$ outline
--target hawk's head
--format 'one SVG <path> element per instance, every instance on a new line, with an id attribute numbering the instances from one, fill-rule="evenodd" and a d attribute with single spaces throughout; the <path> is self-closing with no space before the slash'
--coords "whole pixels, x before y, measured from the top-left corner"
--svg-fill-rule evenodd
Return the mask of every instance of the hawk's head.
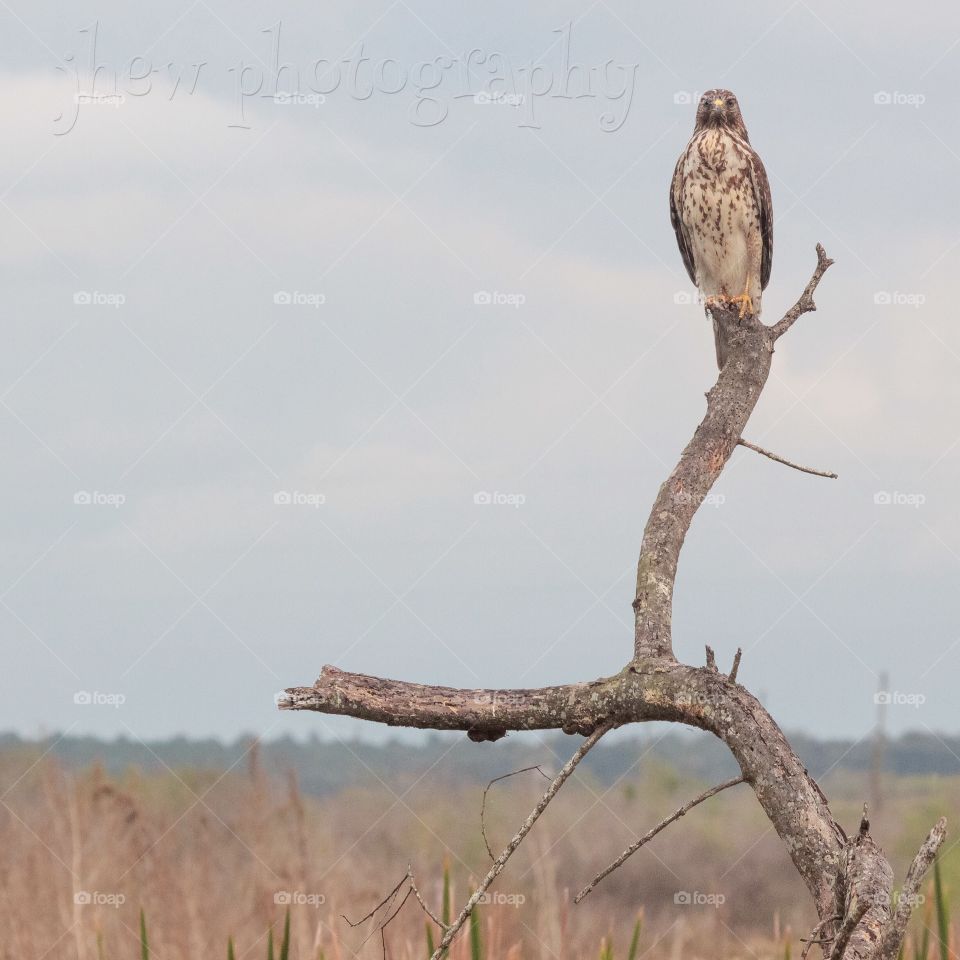
<path id="1" fill-rule="evenodd" d="M 695 132 L 714 127 L 726 127 L 735 132 L 745 140 L 749 139 L 737 99 L 731 91 L 724 89 L 713 89 L 704 93 L 700 100 L 697 111 L 696 118 Z"/>

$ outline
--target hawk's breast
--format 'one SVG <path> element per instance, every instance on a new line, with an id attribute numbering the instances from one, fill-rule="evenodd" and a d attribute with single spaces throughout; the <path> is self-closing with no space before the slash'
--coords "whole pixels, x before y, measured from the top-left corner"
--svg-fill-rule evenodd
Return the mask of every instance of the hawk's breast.
<path id="1" fill-rule="evenodd" d="M 698 286 L 704 296 L 719 295 L 736 296 L 744 290 L 754 251 L 760 252 L 760 217 L 751 177 L 750 153 L 737 137 L 722 129 L 708 129 L 695 136 L 690 142 L 685 155 L 675 203 L 690 240 Z M 759 281 L 759 261 L 755 269 Z"/>

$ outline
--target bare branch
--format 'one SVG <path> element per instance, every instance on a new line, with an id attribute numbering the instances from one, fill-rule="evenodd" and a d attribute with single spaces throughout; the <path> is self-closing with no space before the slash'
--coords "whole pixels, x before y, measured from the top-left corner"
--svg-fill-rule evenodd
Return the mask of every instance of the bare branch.
<path id="1" fill-rule="evenodd" d="M 757 445 L 740 438 L 738 444 L 756 452 L 774 461 L 802 472 L 809 474 L 826 478 L 837 479 L 838 475 L 834 472 L 828 471 L 823 471 L 801 465 L 793 462 Z"/>
<path id="2" fill-rule="evenodd" d="M 498 782 L 526 772 L 537 770 L 545 779 L 550 780 L 549 776 L 544 772 L 539 765 L 532 765 L 497 777 L 489 781 L 483 792 L 480 815 L 481 829 L 481 833 L 489 856 L 491 860 L 495 859 L 488 841 L 485 829 L 485 807 L 488 792 L 493 785 Z"/>
<path id="3" fill-rule="evenodd" d="M 590 893 L 599 882 L 619 867 L 634 853 L 669 825 L 686 814 L 691 809 L 700 803 L 724 790 L 744 782 L 746 777 L 741 776 L 710 788 L 696 798 L 688 802 L 631 845 L 611 864 L 600 873 L 585 887 L 575 896 L 574 903 L 578 903 Z"/>
<path id="4" fill-rule="evenodd" d="M 842 957 L 853 932 L 871 907 L 869 901 L 862 900 L 857 902 L 853 910 L 845 919 L 836 937 L 830 956 L 830 960 L 838 960 Z"/>
<path id="5" fill-rule="evenodd" d="M 408 869 L 407 876 L 410 883 L 410 887 L 423 911 L 441 930 L 447 930 L 447 926 L 430 910 L 417 887 L 411 865 L 408 865 Z"/>
<path id="6" fill-rule="evenodd" d="M 917 897 L 922 879 L 932 863 L 946 836 L 946 818 L 940 818 L 920 848 L 909 868 L 897 902 L 896 909 L 885 931 L 878 955 L 878 960 L 895 960 L 900 950 L 912 912 L 917 901 Z"/>
<path id="7" fill-rule="evenodd" d="M 738 647 L 736 652 L 731 670 L 729 676 L 729 680 L 732 682 L 736 682 L 737 677 L 742 655 L 742 649 Z"/>
<path id="8" fill-rule="evenodd" d="M 583 758 L 605 733 L 612 729 L 613 723 L 603 723 L 589 736 L 561 769 L 524 823 L 499 856 L 449 928 L 444 933 L 440 942 L 430 960 L 438 960 L 467 920 L 485 892 L 502 870 L 514 852 L 530 831 L 543 812 Z"/>
<path id="9" fill-rule="evenodd" d="M 785 334 L 801 315 L 817 310 L 813 295 L 827 269 L 835 262 L 828 258 L 822 245 L 818 243 L 816 247 L 818 260 L 817 265 L 811 278 L 798 301 L 789 309 L 782 319 L 770 328 L 771 337 L 775 341 Z"/>
<path id="10" fill-rule="evenodd" d="M 709 645 L 705 645 L 706 659 L 706 667 L 716 672 L 717 670 L 716 659 L 714 649 Z"/>

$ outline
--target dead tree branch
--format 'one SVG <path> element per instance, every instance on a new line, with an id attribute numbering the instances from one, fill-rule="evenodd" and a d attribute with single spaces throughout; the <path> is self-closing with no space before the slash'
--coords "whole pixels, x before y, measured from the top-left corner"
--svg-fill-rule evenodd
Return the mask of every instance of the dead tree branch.
<path id="1" fill-rule="evenodd" d="M 917 902 L 920 885 L 924 875 L 934 860 L 938 851 L 946 836 L 946 818 L 940 818 L 920 848 L 909 868 L 898 898 L 896 909 L 884 933 L 878 960 L 895 960 L 899 953 L 912 912 Z"/>
<path id="2" fill-rule="evenodd" d="M 622 854 L 606 868 L 602 871 L 586 886 L 575 896 L 574 903 L 579 903 L 594 889 L 599 882 L 622 865 L 627 859 L 669 825 L 685 815 L 691 809 L 707 799 L 731 787 L 745 782 L 745 778 L 741 776 L 727 781 L 711 788 L 685 804 L 624 850 Z"/>
<path id="3" fill-rule="evenodd" d="M 831 261 L 818 244 L 816 267 L 800 298 L 774 326 L 748 314 L 742 319 L 736 305 L 715 307 L 711 314 L 725 343 L 726 361 L 707 397 L 706 412 L 669 477 L 660 486 L 644 528 L 637 570 L 633 656 L 620 673 L 590 681 L 535 689 L 455 689 L 366 676 L 326 666 L 313 686 L 288 689 L 279 708 L 346 715 L 395 726 L 464 731 L 473 741 L 495 741 L 511 730 L 557 729 L 589 737 L 493 866 L 441 943 L 444 949 L 523 838 L 580 757 L 610 728 L 633 722 L 672 721 L 708 730 L 728 746 L 813 897 L 824 930 L 830 930 L 842 918 L 836 937 L 822 936 L 844 960 L 875 960 L 882 936 L 891 928 L 890 891 L 893 871 L 865 828 L 852 842 L 832 816 L 827 801 L 764 706 L 736 680 L 739 654 L 729 677 L 710 667 L 696 667 L 676 661 L 672 643 L 672 600 L 680 552 L 694 516 L 738 445 L 768 378 L 776 344 L 802 314 L 815 310 L 814 294 Z"/>
<path id="4" fill-rule="evenodd" d="M 799 317 L 808 312 L 816 311 L 817 307 L 813 299 L 813 295 L 827 269 L 835 262 L 828 257 L 822 245 L 818 243 L 816 249 L 818 260 L 815 270 L 811 278 L 798 301 L 789 309 L 782 319 L 771 328 L 771 334 L 774 341 L 778 339 L 786 333 Z"/>
<path id="5" fill-rule="evenodd" d="M 809 474 L 826 478 L 837 479 L 838 475 L 834 472 L 828 471 L 824 471 L 800 465 L 778 455 L 764 448 L 740 438 L 738 444 L 756 452 L 774 461 L 782 464 L 796 470 Z"/>

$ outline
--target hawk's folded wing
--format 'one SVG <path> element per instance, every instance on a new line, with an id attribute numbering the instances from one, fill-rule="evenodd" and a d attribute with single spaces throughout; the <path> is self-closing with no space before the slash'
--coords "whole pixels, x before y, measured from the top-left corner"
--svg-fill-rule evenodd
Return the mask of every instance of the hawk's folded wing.
<path id="1" fill-rule="evenodd" d="M 679 212 L 679 206 L 681 202 L 682 180 L 682 171 L 687 154 L 685 150 L 681 155 L 675 168 L 670 189 L 670 210 L 671 222 L 674 229 L 683 261 L 691 281 L 696 285 L 697 281 L 692 250 L 683 224 Z M 769 197 L 769 186 L 767 189 Z"/>

